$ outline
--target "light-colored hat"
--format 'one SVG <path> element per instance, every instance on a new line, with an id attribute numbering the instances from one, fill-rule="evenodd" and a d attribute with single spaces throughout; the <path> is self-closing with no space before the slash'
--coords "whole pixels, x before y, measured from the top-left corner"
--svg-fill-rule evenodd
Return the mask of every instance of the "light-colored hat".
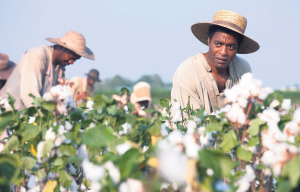
<path id="1" fill-rule="evenodd" d="M 232 11 L 222 10 L 217 12 L 216 12 L 213 18 L 212 23 L 204 23 L 206 22 L 197 23 L 191 26 L 191 29 L 194 35 L 203 43 L 207 45 L 208 45 L 208 36 L 210 27 L 214 25 L 221 26 L 229 29 L 242 35 L 243 39 L 238 48 L 237 54 L 238 53 L 242 54 L 251 53 L 257 51 L 260 47 L 258 43 L 245 35 L 244 34 L 247 24 L 247 19 L 243 16 L 239 14 Z"/>
<path id="2" fill-rule="evenodd" d="M 10 76 L 14 69 L 16 65 L 14 62 L 10 61 L 9 62 L 9 58 L 8 55 L 1 53 L 0 54 L 0 80 L 7 80 L 9 76 Z"/>
<path id="3" fill-rule="evenodd" d="M 92 51 L 87 47 L 86 48 L 86 43 L 85 39 L 83 35 L 77 32 L 73 31 L 69 31 L 61 38 L 46 38 L 47 41 L 51 42 L 66 48 L 72 51 L 81 56 L 89 59 L 94 60 L 94 55 Z"/>
<path id="4" fill-rule="evenodd" d="M 139 82 L 133 86 L 133 91 L 130 97 L 130 99 L 131 103 L 136 104 L 137 102 L 144 101 L 149 101 L 150 104 L 151 100 L 151 96 L 150 85 L 148 83 L 144 82 Z"/>
<path id="5" fill-rule="evenodd" d="M 99 78 L 100 75 L 98 70 L 94 69 L 91 69 L 88 74 L 85 74 L 89 77 L 88 78 L 98 82 L 102 82 L 101 81 Z"/>

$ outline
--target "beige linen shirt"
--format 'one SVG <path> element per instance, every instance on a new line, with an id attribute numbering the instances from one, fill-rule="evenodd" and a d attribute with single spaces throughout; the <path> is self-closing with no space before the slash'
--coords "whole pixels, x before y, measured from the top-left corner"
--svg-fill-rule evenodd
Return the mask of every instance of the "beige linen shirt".
<path id="1" fill-rule="evenodd" d="M 218 89 L 217 84 L 212 74 L 212 69 L 208 64 L 203 54 L 199 53 L 193 57 L 191 57 L 184 61 L 177 69 L 173 77 L 173 85 L 171 93 L 171 100 L 173 103 L 175 98 L 182 108 L 186 107 L 188 100 L 188 96 L 190 96 L 190 102 L 191 106 L 195 109 L 199 109 L 204 108 L 207 113 L 209 114 L 214 111 L 215 111 L 215 107 L 222 108 L 224 105 L 224 93 L 220 93 Z M 241 77 L 244 73 L 251 72 L 251 67 L 247 61 L 237 56 L 236 55 L 229 65 L 229 74 L 228 78 L 226 82 L 226 88 L 231 88 L 233 85 L 238 83 Z"/>
<path id="2" fill-rule="evenodd" d="M 44 93 L 48 92 L 51 87 L 58 84 L 58 79 L 64 77 L 64 73 L 65 71 L 64 66 L 57 65 L 55 66 L 52 62 L 53 51 L 53 47 L 49 46 L 45 46 L 41 47 L 36 47 L 29 50 L 23 55 L 21 61 L 7 81 L 7 82 L 3 88 L 0 92 L 0 98 L 7 97 L 8 93 L 12 95 L 16 99 L 15 104 L 16 109 L 20 110 L 32 106 L 33 99 L 28 95 L 31 93 L 37 97 L 42 97 Z"/>
<path id="3" fill-rule="evenodd" d="M 89 97 L 90 94 L 94 94 L 94 87 L 88 89 L 87 84 L 87 78 L 85 77 L 72 77 L 74 78 L 70 79 L 69 84 L 72 84 L 72 86 L 68 86 L 69 90 L 72 92 L 74 100 L 76 101 L 79 99 L 76 99 L 78 95 L 82 94 L 82 93 L 86 92 Z"/>

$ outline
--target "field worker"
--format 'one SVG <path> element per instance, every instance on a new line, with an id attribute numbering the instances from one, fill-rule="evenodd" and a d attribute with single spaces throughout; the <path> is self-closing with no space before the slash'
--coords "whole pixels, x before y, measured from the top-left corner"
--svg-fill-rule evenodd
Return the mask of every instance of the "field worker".
<path id="1" fill-rule="evenodd" d="M 16 99 L 15 106 L 19 111 L 25 107 L 27 108 L 33 105 L 32 103 L 33 99 L 29 95 L 30 93 L 37 97 L 41 97 L 45 93 L 49 91 L 51 87 L 58 84 L 58 79 L 64 77 L 65 70 L 65 66 L 73 64 L 77 60 L 83 57 L 94 60 L 94 55 L 90 49 L 86 47 L 86 42 L 84 36 L 78 32 L 70 31 L 60 38 L 47 38 L 46 40 L 56 45 L 50 46 L 45 46 L 32 48 L 24 53 L 19 64 L 7 81 L 6 85 L 3 88 L 0 93 L 0 98 L 6 97 L 8 92 L 10 94 Z"/>
<path id="2" fill-rule="evenodd" d="M 71 86 L 68 86 L 73 95 L 74 100 L 78 103 L 82 101 L 85 101 L 87 97 L 93 95 L 95 90 L 94 87 L 95 82 L 101 82 L 101 80 L 99 78 L 99 71 L 95 69 L 91 69 L 87 75 L 87 77 L 75 77 L 71 79 L 70 78 L 69 85 Z"/>
<path id="3" fill-rule="evenodd" d="M 131 95 L 130 96 L 130 102 L 135 105 L 139 105 L 142 110 L 150 107 L 151 103 L 151 90 L 150 92 L 151 86 L 146 82 L 137 82 L 133 87 L 133 91 Z"/>
<path id="4" fill-rule="evenodd" d="M 246 28 L 247 22 L 245 17 L 235 12 L 222 10 L 215 13 L 215 14 L 211 23 L 197 23 L 191 26 L 191 29 L 193 33 L 200 41 L 208 46 L 208 52 L 198 54 L 185 60 L 177 69 L 173 77 L 173 85 L 171 93 L 171 99 L 173 103 L 175 98 L 182 108 L 187 106 L 189 95 L 190 97 L 190 104 L 195 109 L 204 108 L 208 114 L 215 111 L 215 107 L 222 108 L 224 104 L 224 90 L 231 87 L 239 82 L 239 80 L 244 73 L 251 72 L 251 68 L 248 62 L 236 55 L 237 53 L 244 54 L 253 53 L 259 49 L 259 44 L 244 34 Z"/>
<path id="5" fill-rule="evenodd" d="M 4 54 L 5 53 L 0 53 L 0 91 L 5 84 L 9 76 L 10 76 L 14 69 L 16 65 L 14 62 L 10 61 L 8 55 Z"/>

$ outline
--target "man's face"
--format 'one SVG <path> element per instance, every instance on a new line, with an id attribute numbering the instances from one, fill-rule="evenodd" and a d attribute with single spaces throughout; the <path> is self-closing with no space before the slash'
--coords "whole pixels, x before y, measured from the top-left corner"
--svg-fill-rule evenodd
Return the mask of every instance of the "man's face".
<path id="1" fill-rule="evenodd" d="M 63 49 L 59 57 L 58 58 L 58 63 L 61 65 L 65 66 L 73 64 L 75 61 L 81 58 L 82 57 L 73 52 L 69 50 L 65 49 Z"/>
<path id="2" fill-rule="evenodd" d="M 229 64 L 237 53 L 238 46 L 238 42 L 236 37 L 231 34 L 223 33 L 225 32 L 216 31 L 213 36 L 212 39 L 208 39 L 209 50 L 207 59 L 209 63 L 213 65 L 216 69 L 227 69 Z"/>
<path id="3" fill-rule="evenodd" d="M 93 79 L 87 78 L 87 83 L 89 86 L 93 86 L 95 82 Z"/>

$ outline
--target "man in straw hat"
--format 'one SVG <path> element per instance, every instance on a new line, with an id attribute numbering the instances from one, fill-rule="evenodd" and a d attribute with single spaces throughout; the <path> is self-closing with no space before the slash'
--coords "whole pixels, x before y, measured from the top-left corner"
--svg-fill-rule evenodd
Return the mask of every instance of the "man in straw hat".
<path id="1" fill-rule="evenodd" d="M 5 84 L 7 80 L 13 71 L 16 65 L 14 62 L 10 61 L 8 56 L 6 54 L 2 53 L 0 53 L 0 89 L 2 89 L 2 88 Z"/>
<path id="2" fill-rule="evenodd" d="M 19 64 L 10 77 L 0 93 L 0 98 L 6 97 L 9 93 L 16 99 L 15 104 L 16 109 L 21 109 L 32 106 L 33 99 L 29 96 L 30 93 L 40 98 L 45 93 L 50 90 L 50 88 L 58 83 L 58 79 L 64 77 L 65 66 L 72 64 L 77 60 L 83 57 L 94 60 L 94 55 L 90 49 L 86 47 L 86 42 L 84 36 L 78 32 L 70 31 L 60 38 L 47 38 L 46 40 L 56 45 L 50 46 L 35 47 L 25 52 Z"/>
<path id="3" fill-rule="evenodd" d="M 73 95 L 73 97 L 77 104 L 79 104 L 83 101 L 85 101 L 87 97 L 94 94 L 94 86 L 95 82 L 101 82 L 101 80 L 99 78 L 100 75 L 98 70 L 96 69 L 91 69 L 87 75 L 87 77 L 74 77 L 69 81 L 69 85 L 68 87 L 72 93 Z"/>
<path id="4" fill-rule="evenodd" d="M 208 114 L 214 111 L 216 107 L 221 108 L 224 104 L 224 96 L 223 91 L 227 88 L 229 88 L 238 83 L 240 78 L 244 73 L 251 72 L 251 68 L 247 61 L 237 56 L 236 53 L 245 54 L 256 52 L 259 48 L 259 44 L 244 34 L 246 28 L 247 22 L 246 18 L 239 14 L 231 11 L 226 11 L 222 10 L 215 13 L 212 23 L 197 23 L 191 26 L 191 29 L 193 33 L 200 41 L 208 46 L 208 52 L 204 53 L 200 53 L 184 61 L 177 69 L 173 77 L 173 85 L 171 95 L 172 103 L 175 99 L 180 103 L 181 107 L 185 107 L 188 103 L 188 97 L 190 97 L 190 104 L 195 109 L 204 108 Z"/>

